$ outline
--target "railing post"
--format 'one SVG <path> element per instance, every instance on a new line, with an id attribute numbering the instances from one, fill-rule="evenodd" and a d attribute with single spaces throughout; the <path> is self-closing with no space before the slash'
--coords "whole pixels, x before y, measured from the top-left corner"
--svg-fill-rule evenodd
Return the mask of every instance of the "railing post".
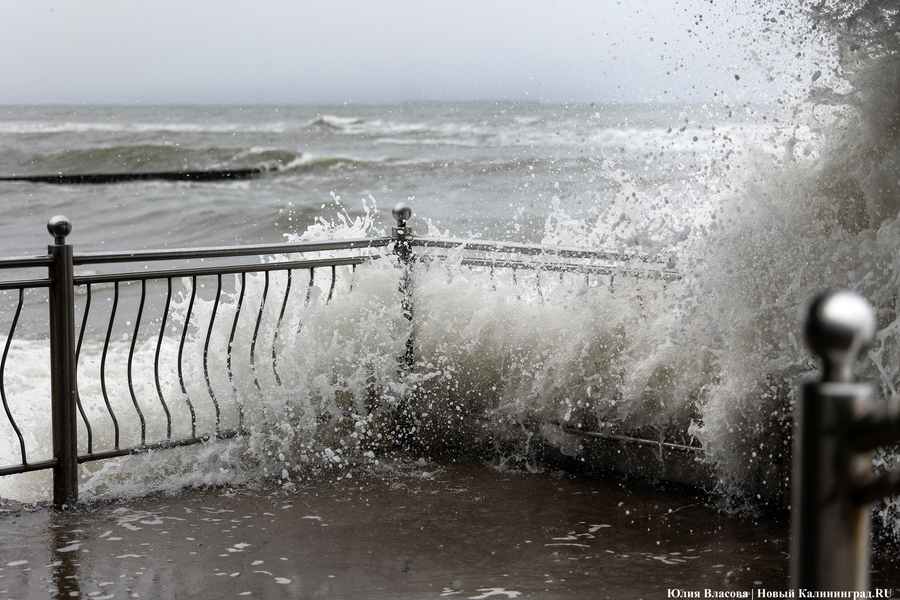
<path id="1" fill-rule="evenodd" d="M 874 477 L 872 473 L 872 450 L 899 438 L 897 426 L 900 421 L 900 403 L 895 399 L 888 405 L 874 402 L 872 384 L 855 380 L 854 369 L 855 361 L 871 344 L 875 331 L 875 315 L 869 304 L 856 293 L 844 291 L 819 296 L 811 304 L 805 326 L 805 337 L 810 349 L 824 361 L 822 380 L 805 383 L 796 407 L 792 515 L 791 582 L 795 590 L 836 591 L 869 591 L 869 562 L 870 502 L 900 490 L 897 473 Z"/>
<path id="2" fill-rule="evenodd" d="M 49 275 L 52 280 L 49 292 L 50 347 L 51 361 L 51 404 L 53 455 L 57 462 L 53 471 L 54 504 L 58 507 L 71 506 L 78 498 L 77 427 L 76 416 L 77 390 L 74 323 L 74 275 L 72 246 L 66 243 L 66 237 L 72 230 L 71 222 L 64 216 L 54 216 L 46 227 L 55 240 L 47 249 L 55 263 L 49 268 Z"/>
<path id="3" fill-rule="evenodd" d="M 392 238 L 394 242 L 394 252 L 398 257 L 398 262 L 403 270 L 400 283 L 400 290 L 403 295 L 401 306 L 406 319 L 412 322 L 413 316 L 412 289 L 411 281 L 413 260 L 410 239 L 412 235 L 407 223 L 412 214 L 411 208 L 406 203 L 397 203 L 391 212 L 398 225 L 392 228 Z M 407 371 L 412 369 L 414 362 L 414 345 L 412 335 L 406 341 L 406 351 L 405 356 L 401 358 Z"/>

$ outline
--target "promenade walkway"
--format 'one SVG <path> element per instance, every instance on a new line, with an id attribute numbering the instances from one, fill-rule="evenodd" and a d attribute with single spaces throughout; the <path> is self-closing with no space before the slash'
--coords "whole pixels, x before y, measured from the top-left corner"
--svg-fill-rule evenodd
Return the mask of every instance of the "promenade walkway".
<path id="1" fill-rule="evenodd" d="M 480 465 L 430 466 L 381 474 L 361 472 L 284 487 L 267 484 L 252 488 L 216 488 L 83 506 L 73 511 L 15 508 L 0 511 L 0 600 L 40 598 L 219 598 L 432 599 L 446 598 L 663 599 L 681 591 L 787 590 L 788 556 L 788 523 L 729 517 L 707 506 L 705 498 L 680 490 L 662 490 L 635 482 L 603 481 L 550 473 L 535 474 L 499 472 Z M 874 581 L 884 587 L 893 575 L 881 571 Z"/>

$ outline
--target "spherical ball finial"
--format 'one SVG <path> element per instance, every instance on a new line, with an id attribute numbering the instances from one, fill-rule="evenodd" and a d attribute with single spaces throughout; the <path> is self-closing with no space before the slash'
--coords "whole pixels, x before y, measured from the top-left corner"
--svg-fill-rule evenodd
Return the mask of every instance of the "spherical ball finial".
<path id="1" fill-rule="evenodd" d="M 848 290 L 824 294 L 816 298 L 810 306 L 805 326 L 805 335 L 806 341 L 812 351 L 823 359 L 824 365 L 823 381 L 838 382 L 849 382 L 854 380 L 854 364 L 861 353 L 870 347 L 875 335 L 875 313 L 867 300 L 857 293 Z"/>
<path id="2" fill-rule="evenodd" d="M 53 217 L 48 221 L 47 226 L 48 231 L 54 238 L 56 244 L 65 244 L 65 238 L 72 232 L 72 223 L 66 216 L 58 215 Z"/>
<path id="3" fill-rule="evenodd" d="M 405 203 L 401 202 L 395 205 L 392 210 L 392 214 L 394 218 L 398 223 L 398 224 L 402 224 L 409 220 L 412 214 L 412 210 L 410 206 Z"/>

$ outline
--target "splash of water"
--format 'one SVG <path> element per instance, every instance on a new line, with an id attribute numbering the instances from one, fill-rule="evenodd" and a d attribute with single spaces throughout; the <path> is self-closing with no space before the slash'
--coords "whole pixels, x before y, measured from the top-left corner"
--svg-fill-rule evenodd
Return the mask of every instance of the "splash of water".
<path id="1" fill-rule="evenodd" d="M 897 94 L 897 8 L 887 2 L 792 4 L 765 2 L 753 6 L 767 27 L 740 25 L 751 43 L 774 49 L 767 58 L 753 52 L 752 61 L 773 64 L 796 51 L 787 68 L 769 70 L 771 81 L 786 83 L 775 107 L 760 109 L 758 119 L 769 122 L 768 134 L 727 157 L 727 173 L 710 169 L 704 179 L 706 215 L 679 223 L 660 211 L 651 219 L 632 220 L 619 209 L 607 211 L 584 236 L 598 239 L 624 229 L 617 239 L 677 250 L 684 278 L 670 302 L 641 324 L 654 334 L 658 348 L 630 373 L 651 389 L 652 374 L 669 367 L 663 388 L 682 390 L 678 397 L 663 401 L 653 418 L 677 420 L 686 401 L 695 407 L 690 433 L 700 440 L 721 476 L 722 490 L 732 498 L 753 498 L 772 473 L 765 463 L 784 459 L 793 392 L 799 379 L 817 368 L 799 340 L 801 311 L 811 297 L 826 288 L 852 288 L 869 298 L 879 311 L 876 344 L 859 367 L 859 376 L 874 379 L 883 399 L 897 393 L 900 356 L 896 285 L 900 270 L 900 182 L 897 178 L 900 104 Z M 660 221 L 673 223 L 666 231 L 687 231 L 687 235 L 661 235 Z M 645 206 L 653 206 L 656 195 L 633 196 Z M 555 215 L 556 228 L 562 228 L 564 220 Z"/>

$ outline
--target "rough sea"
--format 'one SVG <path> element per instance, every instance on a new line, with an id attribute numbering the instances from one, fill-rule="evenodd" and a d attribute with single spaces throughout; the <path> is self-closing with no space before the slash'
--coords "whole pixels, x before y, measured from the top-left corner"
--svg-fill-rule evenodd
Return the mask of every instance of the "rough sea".
<path id="1" fill-rule="evenodd" d="M 458 236 L 539 242 L 549 234 L 547 222 L 563 215 L 588 222 L 622 206 L 633 220 L 681 220 L 712 184 L 727 157 L 750 142 L 773 134 L 751 106 L 591 105 L 486 103 L 416 103 L 381 106 L 4 107 L 0 112 L 0 176 L 246 169 L 261 168 L 266 174 L 255 179 L 211 184 L 140 182 L 101 186 L 65 186 L 54 188 L 24 183 L 3 183 L 5 254 L 33 253 L 48 213 L 72 215 L 78 248 L 186 246 L 284 241 L 286 235 L 300 235 L 318 219 L 334 220 L 338 214 L 363 215 L 363 203 L 386 210 L 401 200 L 412 205 L 421 230 L 425 222 Z M 635 241 L 610 234 L 604 245 L 634 245 Z"/>

